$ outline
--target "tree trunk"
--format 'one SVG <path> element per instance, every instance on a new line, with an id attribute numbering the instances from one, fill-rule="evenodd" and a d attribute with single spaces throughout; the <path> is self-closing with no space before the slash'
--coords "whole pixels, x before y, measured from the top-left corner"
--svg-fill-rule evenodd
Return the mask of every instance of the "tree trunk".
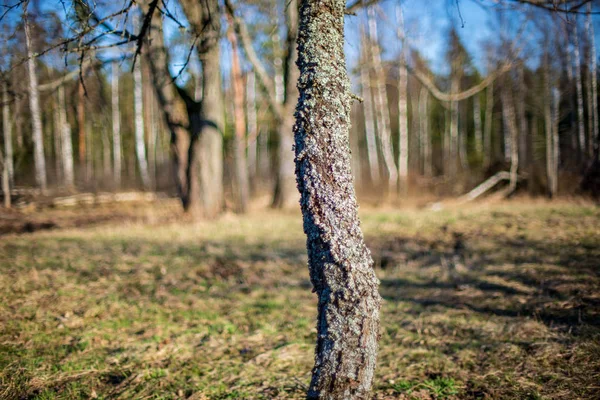
<path id="1" fill-rule="evenodd" d="M 113 62 L 112 67 L 111 92 L 112 116 L 112 123 L 113 167 L 113 173 L 114 185 L 118 190 L 121 186 L 122 162 L 121 139 L 120 120 L 119 97 L 119 71 L 117 62 Z"/>
<path id="2" fill-rule="evenodd" d="M 11 186 L 14 184 L 14 167 L 13 156 L 12 133 L 12 120 L 10 116 L 10 107 L 8 95 L 8 85 L 5 81 L 3 89 L 3 96 L 2 100 L 3 104 L 3 122 L 4 144 L 4 163 L 5 163 L 4 167 L 7 171 L 9 182 Z"/>
<path id="3" fill-rule="evenodd" d="M 553 106 L 552 113 L 552 148 L 553 170 L 552 192 L 555 197 L 558 191 L 558 168 L 560 160 L 559 143 L 559 125 L 560 119 L 559 115 L 560 109 L 559 110 L 560 102 L 560 91 L 558 88 L 554 88 L 552 94 L 552 102 Z"/>
<path id="4" fill-rule="evenodd" d="M 294 109 L 298 96 L 296 85 L 299 73 L 293 61 L 296 57 L 296 40 L 298 33 L 298 5 L 297 0 L 291 0 L 286 3 L 285 13 L 287 30 L 285 59 L 283 60 L 284 84 L 285 91 L 282 106 L 282 117 L 279 122 L 278 131 L 279 141 L 277 174 L 272 206 L 276 208 L 282 208 L 296 203 L 297 199 L 294 195 L 295 189 L 293 151 L 293 139 Z"/>
<path id="5" fill-rule="evenodd" d="M 501 91 L 502 109 L 504 123 L 509 136 L 510 144 L 510 176 L 508 192 L 509 194 L 515 191 L 517 183 L 517 177 L 519 161 L 518 142 L 518 129 L 516 123 L 515 108 L 514 110 L 513 97 L 510 82 L 506 80 Z"/>
<path id="6" fill-rule="evenodd" d="M 61 138 L 61 146 L 63 173 L 64 183 L 67 188 L 72 190 L 74 187 L 74 176 L 73 155 L 73 151 L 71 133 L 71 128 L 67 120 L 66 111 L 64 90 L 64 86 L 60 85 L 58 89 L 58 103 Z"/>
<path id="7" fill-rule="evenodd" d="M 452 179 L 455 178 L 456 174 L 458 159 L 458 148 L 459 144 L 458 129 L 459 105 L 457 101 L 450 101 L 450 136 L 449 151 L 448 168 L 449 174 Z M 454 71 L 451 83 L 451 92 L 456 93 L 460 91 L 460 79 Z"/>
<path id="8" fill-rule="evenodd" d="M 372 62 L 375 79 L 374 105 L 377 124 L 377 130 L 381 143 L 383 159 L 388 175 L 388 187 L 389 193 L 395 195 L 397 191 L 398 175 L 398 170 L 395 164 L 391 137 L 389 107 L 386 88 L 386 76 L 382 65 L 378 38 L 376 21 L 373 7 L 368 8 L 368 19 L 370 43 Z"/>
<path id="9" fill-rule="evenodd" d="M 488 168 L 491 164 L 492 152 L 492 134 L 493 118 L 494 96 L 494 88 L 493 83 L 489 85 L 486 91 L 486 97 L 485 120 L 484 130 L 483 145 L 483 164 L 484 168 Z"/>
<path id="10" fill-rule="evenodd" d="M 244 86 L 239 57 L 237 39 L 232 28 L 230 28 L 227 33 L 228 39 L 232 47 L 231 52 L 232 56 L 231 65 L 231 78 L 233 93 L 234 119 L 234 146 L 235 150 L 234 163 L 237 196 L 237 212 L 242 213 L 247 212 L 249 197 L 249 186 L 248 165 L 246 157 L 246 131 L 244 111 L 244 95 L 243 90 Z"/>
<path id="11" fill-rule="evenodd" d="M 481 105 L 479 96 L 478 94 L 473 97 L 473 110 L 474 114 L 473 116 L 474 120 L 475 140 L 475 151 L 478 157 L 481 157 L 483 153 L 483 133 L 482 128 L 481 109 Z"/>
<path id="12" fill-rule="evenodd" d="M 89 180 L 91 173 L 87 164 L 86 132 L 85 103 L 85 89 L 81 81 L 79 79 L 78 84 L 77 113 L 78 135 L 78 145 L 79 165 L 85 169 L 85 174 L 84 172 L 86 182 Z"/>
<path id="13" fill-rule="evenodd" d="M 139 171 L 144 189 L 150 189 L 151 185 L 150 178 L 148 171 L 148 165 L 146 155 L 146 150 L 144 138 L 145 129 L 144 124 L 144 117 L 143 110 L 144 106 L 143 97 L 143 86 L 141 66 L 141 60 L 139 57 L 136 61 L 133 71 L 134 85 L 134 108 L 135 114 L 134 121 L 135 143 L 135 147 Z"/>
<path id="14" fill-rule="evenodd" d="M 555 130 L 553 124 L 553 99 L 550 78 L 550 72 L 548 48 L 546 43 L 546 51 L 544 55 L 544 111 L 546 151 L 546 164 L 547 186 L 548 195 L 551 199 L 556 195 L 557 181 L 557 173 L 556 175 L 558 160 L 555 156 L 554 148 Z"/>
<path id="15" fill-rule="evenodd" d="M 7 161 L 8 163 L 8 159 L 5 154 L 2 167 L 2 189 L 4 196 L 4 207 L 8 209 L 11 208 L 11 203 L 10 180 L 8 166 Z M 0 156 L 2 156 L 1 152 Z"/>
<path id="16" fill-rule="evenodd" d="M 208 0 L 200 3 L 200 9 L 205 21 L 210 19 L 209 28 L 199 26 L 200 21 L 195 21 L 194 26 L 196 32 L 203 32 L 206 38 L 199 56 L 202 65 L 203 97 L 201 118 L 197 132 L 198 136 L 198 160 L 200 200 L 199 204 L 201 214 L 206 217 L 214 217 L 223 210 L 223 153 L 224 107 L 222 94 L 219 37 L 221 24 L 219 19 L 220 13 L 218 0 Z"/>
<path id="17" fill-rule="evenodd" d="M 53 139 L 54 149 L 56 178 L 58 183 L 64 185 L 64 180 L 62 162 L 63 157 L 62 154 L 62 146 L 61 142 L 62 132 L 62 127 L 60 111 L 59 97 L 57 93 L 54 100 L 53 125 Z"/>
<path id="18" fill-rule="evenodd" d="M 47 176 L 44 149 L 42 121 L 39 99 L 38 83 L 37 79 L 34 53 L 32 47 L 31 36 L 29 24 L 27 17 L 27 9 L 28 1 L 23 4 L 24 12 L 24 24 L 28 62 L 29 92 L 29 99 L 32 122 L 34 149 L 34 158 L 36 182 L 44 193 L 47 188 Z"/>
<path id="19" fill-rule="evenodd" d="M 578 117 L 577 122 L 579 150 L 582 160 L 585 160 L 586 146 L 585 125 L 584 116 L 584 106 L 582 82 L 582 73 L 579 43 L 579 37 L 577 25 L 577 18 L 575 18 L 573 25 L 573 36 L 574 40 L 573 47 L 573 54 L 575 61 L 575 74 L 577 97 L 577 113 Z"/>
<path id="20" fill-rule="evenodd" d="M 246 80 L 246 103 L 247 127 L 248 142 L 247 145 L 247 153 L 249 178 L 253 185 L 253 190 L 257 172 L 257 157 L 258 149 L 257 144 L 258 128 L 256 104 L 256 80 L 254 71 L 249 71 Z"/>
<path id="21" fill-rule="evenodd" d="M 588 66 L 589 75 L 588 80 L 591 90 L 587 90 L 590 92 L 591 102 L 589 102 L 588 107 L 591 111 L 589 118 L 592 120 L 592 127 L 590 130 L 589 139 L 592 149 L 592 153 L 596 159 L 600 160 L 599 143 L 600 136 L 599 125 L 598 105 L 597 80 L 597 58 L 594 27 L 591 17 L 592 7 L 592 2 L 589 2 L 587 6 L 587 30 L 590 49 L 589 54 L 589 68 Z"/>
<path id="22" fill-rule="evenodd" d="M 421 156 L 423 167 L 423 172 L 424 176 L 429 177 L 433 176 L 432 154 L 432 147 L 431 138 L 429 130 L 429 115 L 428 111 L 429 93 L 426 87 L 422 86 L 419 97 L 420 131 L 420 136 Z"/>
<path id="23" fill-rule="evenodd" d="M 522 170 L 526 170 L 530 161 L 527 156 L 528 154 L 528 149 L 527 136 L 528 128 L 526 108 L 526 92 L 524 72 L 524 66 L 520 65 L 517 69 L 517 73 L 518 77 L 517 82 L 517 96 L 519 100 L 517 103 L 512 103 L 517 105 L 516 110 L 518 122 L 518 134 L 519 138 L 518 143 L 518 148 L 519 164 Z"/>
<path id="24" fill-rule="evenodd" d="M 371 85 L 368 68 L 364 65 L 368 63 L 367 45 L 369 46 L 363 29 L 361 29 L 361 44 L 362 62 L 360 67 L 361 87 L 363 102 L 366 141 L 367 145 L 367 154 L 369 166 L 369 174 L 371 182 L 374 186 L 378 186 L 380 181 L 379 164 L 375 131 L 374 113 L 372 99 L 372 94 Z"/>
<path id="25" fill-rule="evenodd" d="M 319 299 L 318 306 L 317 342 L 312 380 L 307 395 L 308 399 L 367 399 L 371 390 L 377 355 L 379 331 L 379 312 L 381 300 L 370 254 L 364 243 L 358 220 L 357 206 L 350 168 L 350 154 L 348 138 L 350 124 L 349 115 L 351 98 L 350 85 L 346 70 L 344 54 L 344 22 L 345 0 L 301 0 L 300 25 L 298 41 L 298 64 L 301 74 L 298 84 L 300 99 L 296 114 L 295 136 L 296 172 L 306 235 L 311 281 Z"/>
<path id="26" fill-rule="evenodd" d="M 399 151 L 398 160 L 398 169 L 400 192 L 402 195 L 406 196 L 408 192 L 408 147 L 409 143 L 408 136 L 408 106 L 407 102 L 408 96 L 408 79 L 406 63 L 407 61 L 407 45 L 405 41 L 404 20 L 401 5 L 399 1 L 396 5 L 396 13 L 398 28 L 396 33 L 402 47 L 400 54 L 398 89 L 398 100 L 399 138 L 398 147 Z"/>

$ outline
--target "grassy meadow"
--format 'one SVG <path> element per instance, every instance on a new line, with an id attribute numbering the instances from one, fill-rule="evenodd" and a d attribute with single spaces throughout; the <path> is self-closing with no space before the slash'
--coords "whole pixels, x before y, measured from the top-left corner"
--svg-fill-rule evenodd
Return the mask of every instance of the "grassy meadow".
<path id="1" fill-rule="evenodd" d="M 43 228 L 30 233 L 6 233 L 0 237 L 0 399 L 302 399 L 309 381 L 315 340 L 316 299 L 310 288 L 300 213 L 256 210 L 246 216 L 227 214 L 215 221 L 181 222 L 174 202 L 164 201 L 150 206 L 131 207 L 129 217 L 105 205 L 68 211 L 30 211 L 27 217 Z M 374 399 L 600 399 L 600 208 L 584 202 L 535 202 L 516 200 L 494 204 L 476 204 L 438 211 L 411 209 L 361 209 L 362 225 L 375 262 L 383 297 L 381 342 Z M 107 216 L 94 223 L 92 215 Z"/>

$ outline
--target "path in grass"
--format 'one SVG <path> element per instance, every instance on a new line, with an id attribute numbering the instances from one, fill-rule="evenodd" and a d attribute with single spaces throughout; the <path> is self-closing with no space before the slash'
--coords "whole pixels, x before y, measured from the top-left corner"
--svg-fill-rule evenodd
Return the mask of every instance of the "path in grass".
<path id="1" fill-rule="evenodd" d="M 226 216 L 217 221 L 194 224 L 161 224 L 141 222 L 3 236 L 0 240 L 0 398 L 13 399 L 131 399 L 136 398 L 251 399 L 302 398 L 309 379 L 315 335 L 315 298 L 310 289 L 300 217 L 294 213 L 260 212 L 248 217 Z M 375 398 L 433 399 L 598 398 L 600 372 L 600 210 L 594 206 L 540 203 L 521 205 L 516 201 L 490 207 L 473 206 L 455 211 L 364 210 L 363 225 L 382 284 L 383 307 L 381 349 L 376 380 Z"/>

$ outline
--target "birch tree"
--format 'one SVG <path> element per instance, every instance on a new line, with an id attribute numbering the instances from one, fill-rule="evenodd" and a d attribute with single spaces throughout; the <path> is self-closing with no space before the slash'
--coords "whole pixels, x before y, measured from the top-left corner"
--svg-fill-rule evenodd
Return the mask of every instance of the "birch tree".
<path id="1" fill-rule="evenodd" d="M 371 82 L 368 69 L 366 65 L 368 62 L 368 53 L 367 51 L 368 41 L 364 30 L 361 26 L 361 56 L 362 62 L 360 68 L 361 89 L 362 93 L 366 141 L 367 145 L 367 155 L 369 167 L 369 174 L 372 184 L 376 186 L 380 183 L 379 161 L 375 131 L 375 124 L 372 97 Z"/>
<path id="2" fill-rule="evenodd" d="M 398 146 L 399 151 L 398 160 L 398 170 L 400 190 L 403 195 L 406 195 L 408 190 L 408 127 L 408 105 L 407 101 L 408 95 L 408 77 L 406 65 L 407 59 L 407 47 L 405 38 L 404 21 L 400 0 L 396 5 L 397 32 L 397 36 L 401 46 L 399 65 L 398 96 L 399 141 Z"/>
<path id="3" fill-rule="evenodd" d="M 297 64 L 301 72 L 298 84 L 300 95 L 296 111 L 295 137 L 296 173 L 306 236 L 311 280 L 318 299 L 317 343 L 312 378 L 307 395 L 308 399 L 368 399 L 372 385 L 378 349 L 380 296 L 370 253 L 365 244 L 360 227 L 350 165 L 349 133 L 350 123 L 349 116 L 352 97 L 344 57 L 344 26 L 345 0 L 301 0 Z"/>
<path id="4" fill-rule="evenodd" d="M 389 107 L 386 88 L 386 75 L 382 63 L 374 8 L 370 7 L 367 12 L 370 44 L 370 52 L 375 80 L 374 88 L 374 106 L 377 125 L 377 130 L 381 145 L 382 154 L 388 177 L 388 189 L 390 193 L 395 194 L 397 190 L 398 172 L 395 162 L 391 138 Z"/>
<path id="5" fill-rule="evenodd" d="M 120 188 L 121 184 L 122 164 L 122 154 L 120 120 L 119 97 L 119 70 L 117 62 L 113 62 L 112 65 L 111 90 L 112 122 L 112 135 L 113 157 L 113 174 L 114 184 L 116 188 Z"/>
<path id="6" fill-rule="evenodd" d="M 47 183 L 46 164 L 45 160 L 42 121 L 41 111 L 39 101 L 39 96 L 37 75 L 36 71 L 35 56 L 32 46 L 31 32 L 27 10 L 29 1 L 23 2 L 23 13 L 27 55 L 28 59 L 27 63 L 29 83 L 29 102 L 32 121 L 35 172 L 36 182 L 44 193 L 47 188 Z"/>
<path id="7" fill-rule="evenodd" d="M 8 176 L 10 186 L 14 186 L 14 168 L 12 136 L 12 121 L 10 113 L 10 107 L 8 91 L 8 84 L 6 81 L 3 86 L 3 95 L 2 99 L 3 105 L 3 112 L 2 110 L 3 119 L 4 152 L 4 167 Z"/>
<path id="8" fill-rule="evenodd" d="M 588 63 L 588 105 L 590 125 L 588 139 L 593 153 L 589 155 L 597 154 L 600 158 L 600 154 L 598 151 L 598 142 L 600 133 L 599 128 L 598 101 L 598 93 L 597 88 L 598 84 L 597 79 L 597 56 L 595 40 L 595 32 L 591 16 L 592 10 L 592 2 L 587 3 L 587 11 L 586 28 L 589 45 L 589 50 L 588 54 L 589 58 Z"/>
<path id="9" fill-rule="evenodd" d="M 584 109 L 583 91 L 582 82 L 582 72 L 580 52 L 578 27 L 577 26 L 577 18 L 574 19 L 573 26 L 573 57 L 575 61 L 575 75 L 577 99 L 577 122 L 578 142 L 580 155 L 585 159 L 586 139 L 585 132 Z"/>
<path id="10" fill-rule="evenodd" d="M 65 98 L 63 84 L 58 89 L 58 103 L 59 123 L 61 135 L 61 146 L 62 162 L 61 162 L 63 169 L 62 173 L 65 186 L 70 189 L 74 189 L 74 177 L 73 156 L 73 152 L 71 132 L 71 127 L 67 120 Z"/>
<path id="11" fill-rule="evenodd" d="M 136 154 L 138 162 L 138 166 L 143 185 L 145 189 L 149 189 L 151 186 L 150 178 L 148 170 L 148 164 L 146 156 L 146 150 L 144 136 L 145 132 L 144 121 L 144 116 L 143 85 L 142 74 L 141 59 L 138 59 L 133 68 L 134 92 L 134 123 L 135 145 Z"/>

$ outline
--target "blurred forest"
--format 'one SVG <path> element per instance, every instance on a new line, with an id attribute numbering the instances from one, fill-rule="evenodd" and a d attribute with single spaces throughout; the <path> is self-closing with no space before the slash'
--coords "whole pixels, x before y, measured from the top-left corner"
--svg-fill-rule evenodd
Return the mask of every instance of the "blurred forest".
<path id="1" fill-rule="evenodd" d="M 244 212 L 253 197 L 270 197 L 275 208 L 297 203 L 292 150 L 293 113 L 297 102 L 295 52 L 298 25 L 294 2 L 239 1 L 208 5 L 220 11 L 208 21 L 196 21 L 194 1 L 88 2 L 16 1 L 3 4 L 1 33 L 4 45 L 1 51 L 3 196 L 6 204 L 82 192 L 155 191 L 179 196 L 186 209 L 199 209 L 203 215 L 213 215 L 226 208 Z M 434 199 L 464 195 L 475 188 L 465 199 L 471 199 L 491 189 L 507 197 L 519 192 L 537 196 L 598 194 L 599 169 L 598 73 L 596 43 L 597 8 L 591 1 L 565 2 L 563 12 L 553 12 L 545 2 L 497 1 L 446 2 L 435 1 L 434 23 L 424 27 L 410 9 L 424 7 L 416 2 L 356 2 L 348 5 L 348 64 L 356 100 L 352 107 L 352 165 L 357 191 L 365 200 L 396 201 L 412 197 Z M 480 23 L 467 10 L 476 6 L 487 18 L 480 28 L 481 38 L 465 35 L 463 25 Z M 435 54 L 426 46 L 427 36 L 443 38 Z M 209 113 L 217 134 L 205 133 Z M 210 25 L 210 35 L 201 27 Z"/>

